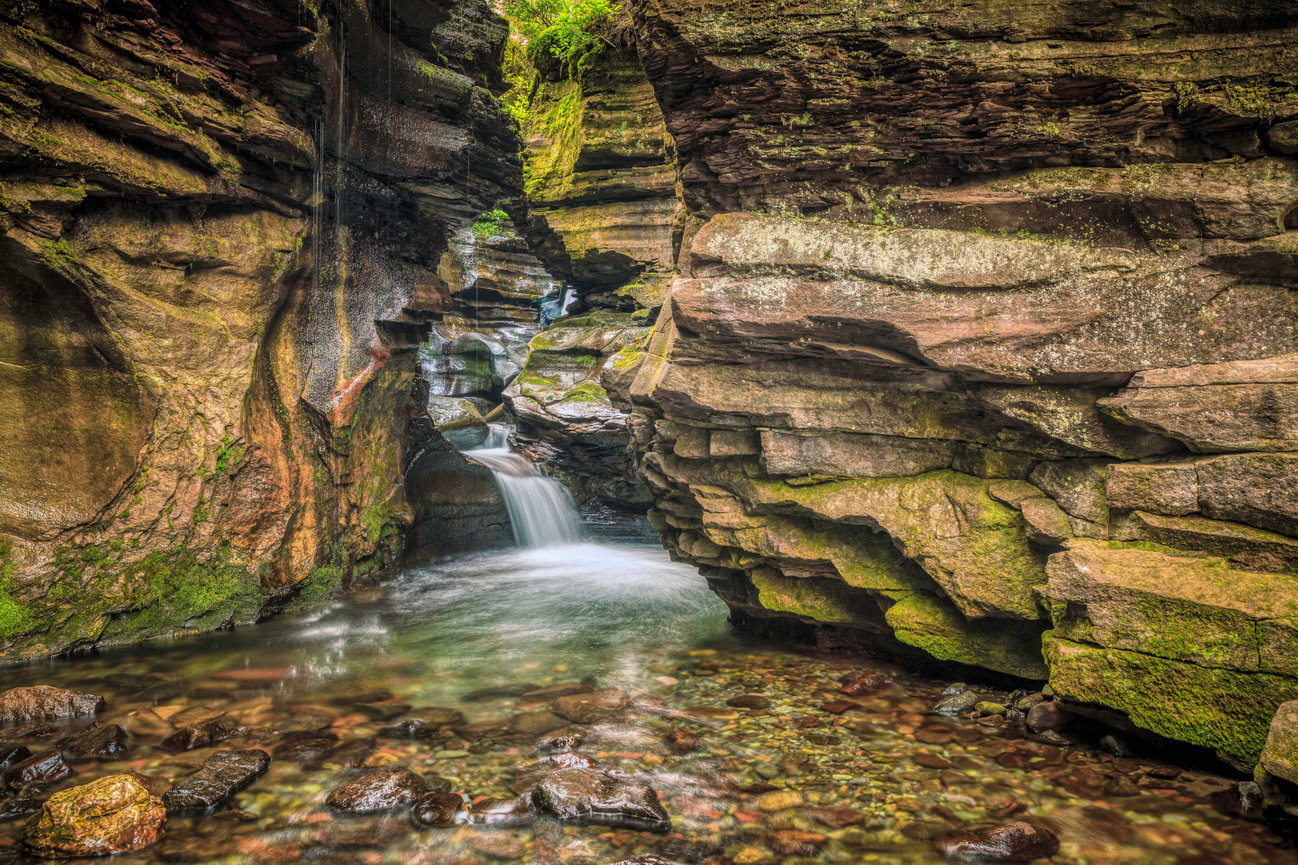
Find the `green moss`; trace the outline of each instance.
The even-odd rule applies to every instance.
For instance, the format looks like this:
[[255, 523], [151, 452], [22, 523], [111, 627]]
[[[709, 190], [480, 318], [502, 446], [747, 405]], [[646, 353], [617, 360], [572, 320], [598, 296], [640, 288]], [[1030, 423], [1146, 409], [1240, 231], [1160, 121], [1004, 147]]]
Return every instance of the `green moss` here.
[[788, 577], [770, 568], [759, 568], [752, 572], [749, 578], [756, 591], [758, 604], [766, 610], [790, 614], [811, 622], [835, 624], [851, 624], [878, 618], [878, 606], [873, 596], [831, 579]]
[[608, 401], [607, 391], [595, 381], [587, 381], [566, 392], [558, 402], [581, 402], [586, 403]]
[[1044, 627], [1041, 623], [1000, 620], [966, 620], [949, 601], [932, 595], [915, 593], [902, 599], [887, 611], [885, 618], [899, 640], [922, 650], [939, 660], [952, 661], [1031, 679], [1044, 680], [1048, 675], [1041, 653], [1041, 637]]
[[345, 574], [344, 570], [336, 565], [332, 564], [314, 568], [302, 582], [298, 584], [295, 597], [288, 607], [289, 610], [297, 610], [306, 609], [337, 597], [342, 593]]
[[510, 219], [509, 214], [498, 208], [477, 216], [472, 226], [472, 231], [479, 240], [487, 241], [506, 236], [508, 232], [505, 226]]
[[33, 620], [27, 605], [13, 596], [13, 579], [16, 575], [17, 567], [14, 560], [12, 543], [7, 539], [0, 539], [0, 640], [7, 640], [30, 630], [33, 624]]

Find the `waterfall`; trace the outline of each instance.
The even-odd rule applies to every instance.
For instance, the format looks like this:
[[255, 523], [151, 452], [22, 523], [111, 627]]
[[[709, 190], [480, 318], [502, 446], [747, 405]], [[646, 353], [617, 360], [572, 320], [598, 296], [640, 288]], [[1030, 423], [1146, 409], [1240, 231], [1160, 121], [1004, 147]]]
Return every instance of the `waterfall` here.
[[483, 447], [464, 452], [470, 457], [491, 469], [496, 483], [506, 503], [516, 541], [522, 547], [536, 547], [575, 543], [583, 540], [583, 529], [572, 498], [561, 484], [543, 475], [525, 458], [509, 450], [507, 443], [508, 429], [502, 424], [491, 424]]

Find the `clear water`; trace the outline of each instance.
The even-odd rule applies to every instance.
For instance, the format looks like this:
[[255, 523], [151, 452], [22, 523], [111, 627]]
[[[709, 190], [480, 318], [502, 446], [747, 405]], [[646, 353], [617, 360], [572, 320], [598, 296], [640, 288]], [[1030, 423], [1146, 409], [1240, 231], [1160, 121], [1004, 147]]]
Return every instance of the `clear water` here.
[[[649, 852], [684, 865], [758, 865], [867, 862], [883, 865], [937, 865], [932, 835], [964, 824], [1026, 814], [1054, 826], [1063, 844], [1052, 865], [1248, 865], [1298, 862], [1292, 849], [1257, 824], [1214, 811], [1209, 799], [1232, 783], [1205, 772], [1187, 771], [1171, 781], [1156, 776], [1156, 755], [1122, 761], [1082, 745], [1068, 749], [1027, 740], [1009, 724], [926, 715], [946, 682], [926, 680], [866, 659], [815, 656], [744, 638], [727, 629], [724, 608], [690, 567], [673, 563], [657, 545], [623, 540], [501, 551], [413, 569], [371, 596], [247, 628], [2, 670], [5, 686], [44, 683], [97, 691], [110, 701], [100, 720], [128, 728], [130, 750], [120, 759], [77, 764], [72, 784], [128, 768], [169, 781], [186, 776], [218, 747], [276, 749], [290, 731], [326, 731], [361, 749], [370, 765], [397, 763], [442, 779], [471, 799], [512, 797], [544, 760], [531, 725], [551, 717], [549, 702], [520, 695], [565, 682], [624, 689], [632, 698], [624, 715], [589, 728], [582, 751], [607, 770], [658, 789], [675, 825], [667, 835], [539, 822], [512, 830], [465, 824], [447, 829], [416, 828], [405, 814], [355, 818], [330, 813], [324, 798], [362, 771], [328, 759], [314, 766], [277, 756], [268, 773], [211, 817], [173, 817], [158, 844], [112, 861], [124, 863], [472, 863], [513, 862], [606, 865]], [[426, 706], [455, 707], [468, 721], [436, 739], [386, 738], [372, 705], [386, 697], [414, 708], [393, 718], [417, 717]], [[173, 756], [154, 747], [171, 731], [176, 711], [223, 714], [246, 733], [220, 745]], [[881, 670], [892, 684], [878, 695], [852, 700], [844, 712], [837, 678], [856, 664]], [[15, 843], [22, 820], [0, 822], [0, 863], [26, 862]], [[36, 747], [63, 734], [8, 730]], [[826, 825], [825, 813], [859, 815], [851, 826]], [[772, 803], [771, 792], [796, 792], [800, 805]], [[758, 709], [728, 705], [744, 695], [766, 698]], [[683, 732], [697, 740], [684, 751], [669, 744]]]

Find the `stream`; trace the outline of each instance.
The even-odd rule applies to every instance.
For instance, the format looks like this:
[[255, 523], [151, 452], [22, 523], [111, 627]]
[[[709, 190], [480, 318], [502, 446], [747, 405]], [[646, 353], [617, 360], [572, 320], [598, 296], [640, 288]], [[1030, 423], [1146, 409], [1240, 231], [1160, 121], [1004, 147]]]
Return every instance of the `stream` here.
[[[211, 815], [170, 817], [160, 842], [115, 860], [124, 863], [577, 863], [603, 865], [650, 853], [677, 863], [938, 863], [933, 837], [966, 824], [1029, 817], [1050, 826], [1062, 843], [1051, 863], [1214, 865], [1297, 862], [1294, 852], [1262, 826], [1214, 808], [1236, 782], [1209, 773], [1035, 740], [1006, 718], [943, 718], [927, 712], [948, 685], [863, 658], [823, 657], [744, 637], [728, 629], [725, 608], [691, 567], [672, 562], [643, 525], [615, 533], [595, 531], [587, 541], [492, 552], [412, 569], [370, 595], [240, 629], [4, 669], [5, 687], [40, 683], [94, 691], [109, 701], [98, 721], [119, 724], [129, 733], [125, 754], [76, 764], [68, 785], [129, 768], [164, 787], [194, 771], [216, 749], [261, 748], [273, 755], [269, 771]], [[338, 815], [324, 803], [328, 793], [375, 766], [403, 765], [470, 802], [515, 797], [552, 767], [539, 743], [579, 727], [586, 735], [580, 749], [600, 770], [656, 788], [673, 823], [669, 833], [561, 824], [547, 817], [517, 828], [468, 823], [437, 829], [416, 826], [406, 810], [375, 816]], [[610, 687], [628, 694], [626, 707], [582, 727], [554, 714], [556, 696]], [[224, 742], [172, 755], [157, 746], [177, 727], [216, 717], [236, 733]], [[40, 724], [0, 731], [0, 740], [21, 740], [36, 750], [88, 721], [72, 725]], [[838, 680], [853, 669], [880, 672], [888, 682], [878, 693], [845, 697]], [[27, 862], [16, 843], [22, 819], [0, 822], [0, 863]], [[444, 722], [415, 739], [399, 731], [403, 719], [442, 717]], [[1007, 696], [978, 688], [985, 700]]]

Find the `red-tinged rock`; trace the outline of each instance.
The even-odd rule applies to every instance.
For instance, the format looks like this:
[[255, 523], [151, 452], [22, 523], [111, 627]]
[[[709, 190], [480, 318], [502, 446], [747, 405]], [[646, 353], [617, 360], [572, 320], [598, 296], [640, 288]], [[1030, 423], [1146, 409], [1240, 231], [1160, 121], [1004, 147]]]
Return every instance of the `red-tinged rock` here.
[[87, 784], [56, 793], [43, 805], [41, 811], [24, 826], [21, 837], [24, 845], [38, 855], [56, 857], [85, 857], [111, 855], [139, 850], [155, 842], [166, 823], [166, 810], [161, 801], [153, 795], [134, 777], [123, 774], [106, 776]]
[[105, 701], [101, 696], [48, 686], [36, 686], [15, 688], [0, 694], [0, 722], [10, 722], [40, 719], [65, 718], [93, 715], [104, 707]]
[[780, 854], [790, 856], [805, 856], [814, 855], [828, 841], [827, 836], [817, 833], [793, 829], [776, 831], [767, 836], [766, 842], [768, 847]]
[[876, 693], [888, 686], [888, 681], [881, 675], [873, 671], [852, 671], [840, 678], [841, 690], [844, 694], [851, 696], [866, 696]]
[[822, 704], [820, 707], [822, 711], [837, 715], [841, 715], [854, 708], [857, 708], [857, 704], [846, 701], [831, 701]]
[[834, 829], [839, 829], [864, 822], [865, 816], [864, 814], [849, 807], [843, 806], [825, 806], [805, 809], [805, 814], [821, 824]]
[[58, 750], [47, 750], [35, 754], [9, 767], [3, 774], [3, 780], [10, 787], [17, 788], [31, 783], [52, 784], [71, 776], [73, 772]]

